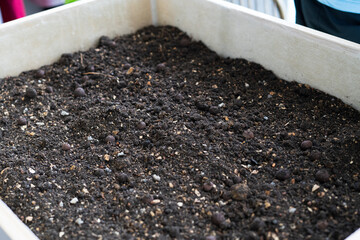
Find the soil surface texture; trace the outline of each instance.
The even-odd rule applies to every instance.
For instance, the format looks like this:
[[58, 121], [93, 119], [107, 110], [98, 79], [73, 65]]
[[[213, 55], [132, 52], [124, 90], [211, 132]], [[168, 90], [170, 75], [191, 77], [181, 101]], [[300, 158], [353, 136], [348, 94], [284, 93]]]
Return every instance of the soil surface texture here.
[[112, 39], [101, 37], [98, 46], [87, 51], [65, 54], [56, 63], [23, 73], [18, 76], [0, 79], [0, 197], [40, 239], [276, 239], [343, 239], [360, 227], [360, 114], [337, 99], [305, 85], [283, 80], [261, 66], [243, 59], [229, 59], [220, 57], [201, 43], [194, 40], [174, 27], [147, 27], [133, 34]]

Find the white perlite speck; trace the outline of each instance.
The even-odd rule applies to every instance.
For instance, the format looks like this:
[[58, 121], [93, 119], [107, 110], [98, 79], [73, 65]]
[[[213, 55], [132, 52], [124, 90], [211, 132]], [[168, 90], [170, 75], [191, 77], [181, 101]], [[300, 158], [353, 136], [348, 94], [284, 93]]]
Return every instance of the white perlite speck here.
[[290, 207], [289, 209], [289, 213], [295, 213], [296, 209], [297, 208]]
[[152, 177], [155, 181], [160, 181], [161, 180], [160, 176], [159, 176], [155, 174], [153, 174]]
[[118, 156], [125, 156], [125, 153], [123, 152], [121, 152], [116, 155]]
[[81, 218], [77, 218], [79, 219], [76, 219], [75, 224], [76, 222], [79, 226], [80, 225], [84, 223], [82, 219]]
[[78, 202], [78, 198], [74, 197], [76, 198], [74, 198], [69, 202], [72, 204], [76, 204]]
[[62, 115], [60, 116], [66, 116], [71, 115], [69, 113], [63, 110], [62, 110], [60, 114]]

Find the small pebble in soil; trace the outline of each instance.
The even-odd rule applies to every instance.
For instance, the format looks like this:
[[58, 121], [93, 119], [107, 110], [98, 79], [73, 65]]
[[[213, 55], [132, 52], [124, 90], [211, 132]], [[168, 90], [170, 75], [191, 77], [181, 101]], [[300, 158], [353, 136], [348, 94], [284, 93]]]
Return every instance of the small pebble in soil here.
[[275, 177], [279, 180], [283, 181], [289, 179], [290, 177], [290, 171], [287, 169], [283, 168], [279, 170], [278, 170], [275, 175]]
[[246, 183], [238, 183], [240, 184], [236, 184], [231, 187], [231, 198], [235, 200], [241, 201], [242, 200], [246, 200], [250, 192], [250, 188], [248, 187]]
[[306, 150], [312, 148], [313, 144], [312, 141], [308, 140], [306, 140], [302, 142], [300, 146], [300, 147], [302, 150]]
[[225, 228], [226, 226], [226, 219], [224, 215], [224, 213], [220, 212], [216, 212], [214, 213], [213, 213], [211, 218], [211, 222], [221, 228]]
[[321, 158], [321, 154], [322, 156], [321, 152], [320, 152], [316, 150], [315, 150], [311, 152], [309, 157], [311, 157], [309, 158], [313, 161], [322, 159]]
[[66, 143], [63, 143], [62, 146], [62, 150], [67, 151], [71, 149], [71, 148], [70, 144]]
[[254, 231], [262, 231], [266, 226], [265, 222], [260, 218], [258, 217], [256, 217], [252, 222], [250, 225], [250, 229]]
[[147, 139], [143, 141], [142, 144], [144, 147], [151, 147], [152, 144], [150, 140]]
[[232, 179], [235, 185], [236, 184], [241, 183], [242, 182], [242, 178], [239, 176], [234, 176]]
[[136, 126], [138, 128], [136, 129], [142, 130], [146, 128], [146, 123], [142, 121], [141, 121], [139, 122], [138, 122]]
[[47, 86], [45, 90], [47, 93], [53, 93], [53, 87], [49, 86]]
[[95, 69], [94, 65], [89, 65], [86, 67], [86, 71], [90, 72], [94, 72], [95, 70]]
[[214, 115], [217, 115], [220, 111], [219, 107], [215, 106], [212, 106], [209, 108], [209, 112]]
[[324, 169], [320, 169], [322, 170], [318, 170], [315, 175], [315, 179], [321, 183], [325, 183], [329, 181], [330, 177], [330, 175], [328, 171]]
[[251, 130], [247, 130], [243, 132], [243, 137], [247, 138], [245, 139], [250, 139], [254, 138], [254, 134]]
[[353, 185], [353, 187], [356, 191], [360, 192], [360, 182], [355, 182]]
[[156, 67], [156, 72], [160, 72], [165, 70], [166, 69], [166, 65], [163, 63], [159, 63]]
[[33, 88], [27, 88], [25, 93], [25, 97], [30, 98], [35, 98], [37, 95], [37, 93], [35, 89]]
[[129, 180], [129, 178], [127, 174], [123, 173], [120, 173], [116, 175], [117, 180], [120, 184], [127, 183]]
[[41, 78], [43, 78], [45, 75], [45, 71], [42, 69], [40, 69], [36, 71], [36, 77]]
[[151, 204], [151, 203], [154, 199], [152, 195], [147, 195], [143, 196], [141, 200], [142, 200], [142, 202], [147, 204]]
[[214, 187], [214, 184], [211, 182], [207, 182], [203, 184], [203, 190], [207, 192], [211, 191]]
[[150, 203], [151, 205], [155, 205], [160, 203], [162, 201], [159, 199], [153, 199]]
[[222, 194], [222, 198], [226, 201], [230, 200], [232, 197], [231, 191], [224, 191], [223, 196]]
[[125, 63], [123, 66], [124, 70], [126, 70], [130, 68], [132, 66], [128, 63]]
[[324, 231], [328, 226], [328, 222], [325, 220], [319, 220], [316, 224], [316, 226], [319, 230]]
[[79, 87], [75, 89], [74, 93], [75, 97], [85, 97], [86, 95], [86, 94], [83, 88]]
[[191, 40], [189, 38], [185, 37], [183, 37], [180, 41], [180, 46], [185, 47], [189, 46], [191, 44]]
[[26, 118], [22, 117], [20, 117], [19, 119], [18, 117], [17, 124], [23, 126], [21, 125], [26, 125], [27, 123], [27, 122]]
[[117, 88], [122, 89], [120, 88], [125, 88], [127, 85], [128, 84], [124, 81], [119, 81], [117, 87]]
[[105, 142], [108, 143], [114, 143], [115, 141], [115, 137], [111, 135], [109, 135], [105, 138]]
[[175, 226], [167, 226], [163, 229], [167, 232], [168, 232], [168, 233], [172, 239], [179, 239], [180, 230], [179, 227]]
[[174, 96], [174, 100], [178, 102], [182, 102], [184, 98], [181, 94], [177, 94]]
[[101, 169], [96, 169], [94, 172], [95, 176], [99, 176], [100, 177], [105, 175], [105, 170]]

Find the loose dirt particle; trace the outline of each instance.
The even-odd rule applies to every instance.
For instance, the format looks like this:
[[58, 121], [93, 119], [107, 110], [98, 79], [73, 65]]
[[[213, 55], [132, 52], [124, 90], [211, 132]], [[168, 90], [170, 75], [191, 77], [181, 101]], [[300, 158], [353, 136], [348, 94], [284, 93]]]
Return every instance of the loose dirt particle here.
[[47, 93], [53, 93], [54, 92], [53, 87], [49, 86], [47, 86], [45, 90]]
[[214, 184], [211, 182], [207, 182], [203, 184], [203, 190], [207, 192], [211, 191], [214, 187]]
[[115, 141], [115, 137], [111, 135], [109, 135], [105, 138], [105, 142], [110, 143], [114, 143]]
[[247, 139], [251, 139], [254, 138], [254, 134], [251, 130], [247, 130], [243, 132], [243, 136]]
[[37, 94], [37, 91], [33, 88], [27, 88], [25, 93], [25, 97], [29, 98], [31, 99], [36, 98]]
[[120, 184], [127, 183], [129, 180], [129, 178], [127, 174], [123, 173], [118, 173], [116, 177], [118, 181]]
[[275, 175], [276, 178], [282, 181], [286, 180], [290, 178], [290, 171], [287, 169], [281, 168], [283, 169], [278, 170]]
[[45, 75], [45, 71], [42, 69], [40, 69], [36, 71], [36, 77], [39, 78], [43, 78]]
[[85, 97], [86, 95], [86, 94], [84, 89], [80, 87], [79, 87], [75, 89], [74, 93], [75, 97]]
[[310, 159], [313, 161], [322, 159], [321, 158], [321, 152], [314, 150], [316, 151], [312, 151], [310, 155]]
[[214, 214], [213, 212], [211, 219], [212, 223], [220, 227], [224, 225], [226, 220], [226, 219], [223, 213], [219, 212], [215, 212]]
[[250, 192], [250, 189], [247, 184], [243, 183], [238, 183], [240, 184], [236, 184], [231, 187], [231, 195], [232, 199], [240, 201], [245, 200], [246, 200]]
[[146, 128], [146, 123], [142, 121], [141, 121], [139, 122], [138, 122], [136, 126], [138, 128], [136, 129], [142, 130]]
[[317, 222], [316, 225], [316, 226], [319, 230], [324, 231], [328, 226], [328, 222], [325, 220], [321, 220]]
[[301, 147], [302, 150], [306, 150], [312, 148], [313, 144], [312, 141], [308, 140], [306, 140], [302, 142], [300, 147]]
[[20, 117], [19, 119], [18, 117], [17, 124], [21, 126], [28, 124], [27, 123], [27, 122], [26, 118], [22, 117]]
[[328, 171], [324, 169], [320, 169], [322, 170], [318, 170], [315, 175], [316, 180], [320, 182], [321, 183], [325, 183], [329, 181], [330, 179], [330, 175]]
[[66, 143], [64, 143], [60, 146], [62, 146], [62, 150], [67, 151], [71, 149], [71, 148], [70, 144]]
[[163, 63], [159, 63], [156, 67], [156, 71], [159, 72], [164, 71], [166, 69], [166, 65]]
[[264, 229], [266, 226], [265, 222], [260, 218], [256, 217], [252, 222], [250, 226], [250, 229], [254, 231], [260, 231], [264, 230]]

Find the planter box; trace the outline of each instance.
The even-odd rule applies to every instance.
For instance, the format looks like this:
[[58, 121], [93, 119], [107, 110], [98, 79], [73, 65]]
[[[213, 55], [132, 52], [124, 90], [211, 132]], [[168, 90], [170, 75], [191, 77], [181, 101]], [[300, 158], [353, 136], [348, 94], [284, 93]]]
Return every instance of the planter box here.
[[38, 239], [25, 224], [23, 224], [19, 218], [7, 207], [5, 203], [0, 200], [0, 239], [5, 240], [26, 239], [30, 240], [34, 240]]
[[[99, 1], [90, 0], [85, 0], [20, 19], [0, 26], [0, 77], [13, 76], [27, 70], [34, 69], [55, 62], [62, 53], [84, 50], [96, 45], [100, 36], [105, 35], [113, 37], [134, 32], [143, 27], [150, 25], [171, 25], [177, 27], [197, 40], [200, 40], [220, 55], [233, 58], [244, 58], [258, 63], [271, 70], [281, 78], [306, 84], [337, 97], [360, 111], [360, 45], [316, 31], [293, 24], [238, 6], [223, 1], [207, 0], [106, 0]], [[5, 220], [12, 214], [6, 210], [1, 216], [0, 230], [8, 229]], [[23, 235], [23, 239], [32, 239]], [[15, 238], [7, 234], [11, 240]], [[5, 208], [2, 204], [1, 209]]]

